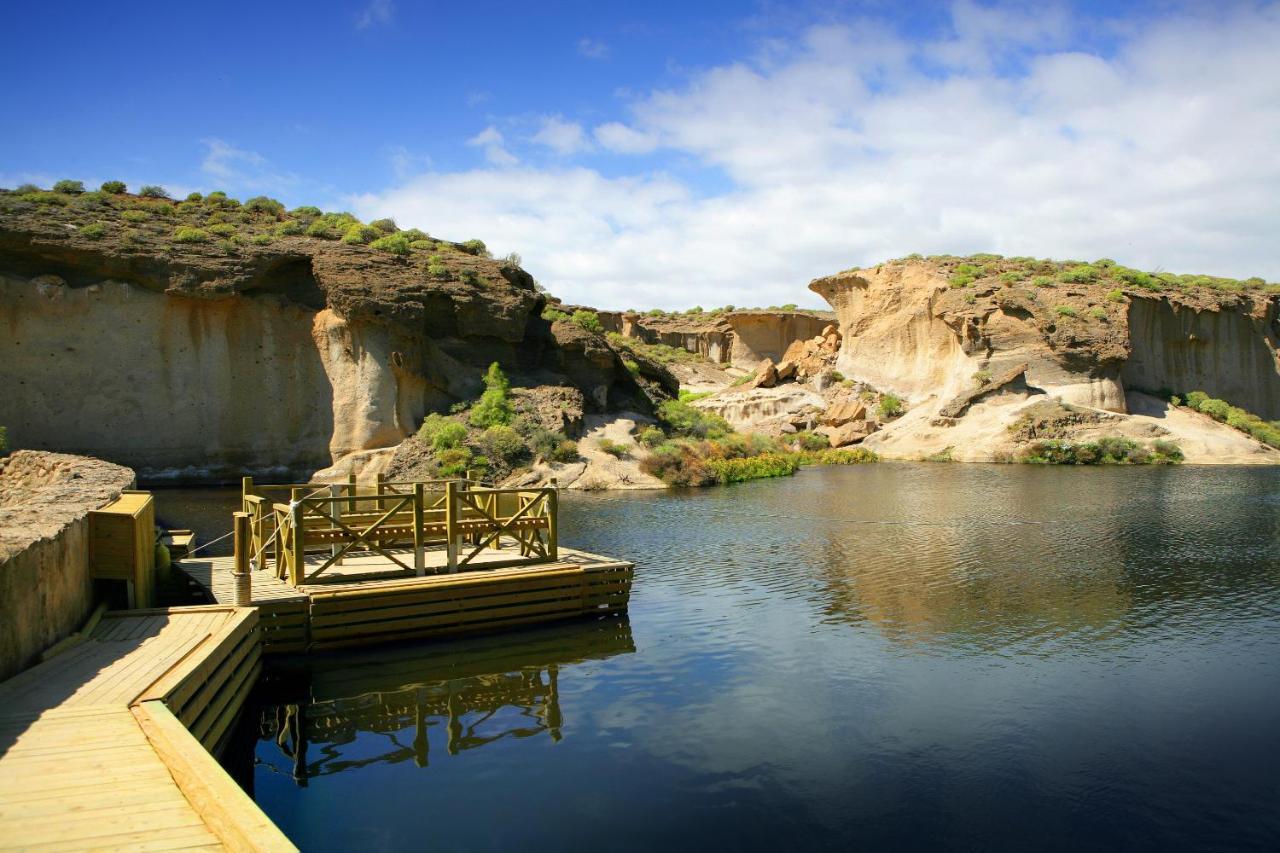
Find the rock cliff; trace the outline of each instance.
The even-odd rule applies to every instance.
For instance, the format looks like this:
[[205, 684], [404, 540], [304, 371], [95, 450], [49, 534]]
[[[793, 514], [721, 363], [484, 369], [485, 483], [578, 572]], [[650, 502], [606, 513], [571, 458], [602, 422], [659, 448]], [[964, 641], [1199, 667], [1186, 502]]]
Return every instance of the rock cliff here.
[[836, 366], [844, 376], [902, 396], [910, 406], [908, 414], [865, 442], [884, 455], [912, 457], [955, 450], [955, 458], [988, 460], [1008, 449], [1008, 429], [1028, 403], [1050, 396], [1066, 404], [1123, 415], [1113, 426], [1120, 434], [1185, 436], [1192, 449], [1187, 461], [1276, 462], [1276, 452], [1204, 417], [1175, 417], [1153, 394], [1200, 390], [1269, 419], [1280, 418], [1280, 359], [1278, 355], [1278, 297], [1260, 282], [1242, 283], [1204, 277], [1160, 277], [1120, 267], [1108, 261], [1083, 264], [980, 256], [901, 260], [818, 279], [809, 285], [835, 308], [843, 338]]
[[142, 477], [201, 480], [250, 474], [299, 478], [354, 452], [394, 445], [417, 428], [425, 414], [479, 394], [481, 373], [494, 360], [504, 365], [516, 386], [563, 385], [582, 389], [590, 411], [646, 408], [648, 395], [603, 338], [584, 340], [572, 330], [557, 330], [540, 317], [546, 298], [518, 265], [489, 258], [479, 243], [458, 244], [383, 226], [392, 239], [372, 241], [380, 232], [346, 217], [305, 208], [286, 213], [277, 205], [243, 206], [222, 197], [182, 202], [123, 195], [0, 192], [0, 417], [14, 446], [90, 454], [130, 466]]

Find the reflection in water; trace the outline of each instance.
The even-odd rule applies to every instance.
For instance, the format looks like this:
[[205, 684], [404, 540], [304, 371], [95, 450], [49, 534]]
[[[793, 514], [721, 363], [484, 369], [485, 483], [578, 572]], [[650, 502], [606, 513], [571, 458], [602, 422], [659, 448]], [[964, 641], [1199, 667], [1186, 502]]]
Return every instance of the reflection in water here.
[[[634, 652], [629, 621], [624, 617], [529, 632], [513, 643], [510, 636], [388, 650], [384, 649], [320, 658], [310, 669], [304, 685], [295, 684], [261, 710], [259, 738], [276, 746], [277, 754], [260, 750], [258, 760], [277, 772], [288, 772], [300, 786], [312, 778], [376, 765], [411, 761], [423, 769], [429, 766], [433, 739], [451, 756], [507, 738], [529, 738], [545, 733], [554, 743], [562, 740], [564, 723], [559, 701], [559, 673], [563, 666]], [[349, 747], [360, 740], [359, 756], [351, 756]]]
[[1276, 771], [1280, 762], [1280, 470], [1228, 468], [1102, 470], [888, 463], [804, 471], [794, 478], [689, 492], [565, 495], [561, 540], [591, 550], [624, 555], [638, 563], [628, 622], [588, 624], [323, 659], [303, 687], [268, 710], [256, 748], [255, 799], [303, 849], [595, 850], [710, 849], [869, 849], [1065, 850], [1280, 850]]

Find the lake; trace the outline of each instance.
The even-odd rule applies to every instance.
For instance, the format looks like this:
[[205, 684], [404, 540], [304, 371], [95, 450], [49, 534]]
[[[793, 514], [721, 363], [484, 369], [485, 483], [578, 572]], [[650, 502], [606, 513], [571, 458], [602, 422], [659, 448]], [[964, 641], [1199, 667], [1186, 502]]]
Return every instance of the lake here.
[[[304, 849], [576, 850], [937, 848], [983, 850], [1276, 849], [1280, 835], [1280, 471], [1243, 468], [1069, 468], [886, 463], [806, 470], [793, 478], [686, 492], [565, 495], [561, 542], [637, 562], [629, 616], [488, 637], [316, 657], [305, 667], [270, 677], [248, 714], [239, 754], [227, 757], [269, 816]], [[160, 510], [181, 509], [186, 492], [160, 493]]]

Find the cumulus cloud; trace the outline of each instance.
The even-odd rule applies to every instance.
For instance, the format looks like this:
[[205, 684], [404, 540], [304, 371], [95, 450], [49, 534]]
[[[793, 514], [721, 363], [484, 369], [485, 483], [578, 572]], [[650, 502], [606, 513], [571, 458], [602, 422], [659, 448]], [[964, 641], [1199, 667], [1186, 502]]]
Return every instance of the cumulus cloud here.
[[519, 162], [517, 157], [507, 150], [503, 134], [494, 126], [490, 125], [478, 134], [467, 141], [468, 145], [482, 148], [488, 161], [492, 164], [498, 166], [510, 166]]
[[619, 122], [610, 122], [594, 127], [593, 134], [597, 143], [611, 151], [624, 154], [641, 154], [651, 152], [657, 145], [657, 141], [654, 137], [636, 130]]
[[[435, 232], [481, 235], [496, 252], [519, 251], [533, 274], [564, 298], [611, 308], [818, 301], [803, 289], [811, 277], [906, 254], [981, 251], [1090, 259], [1107, 256], [1135, 266], [1280, 279], [1273, 238], [1280, 223], [1280, 94], [1280, 5], [1232, 8], [1209, 17], [1175, 16], [1146, 23], [1094, 50], [1059, 12], [993, 15], [988, 7], [960, 1], [942, 40], [910, 41], [874, 21], [812, 28], [785, 47], [694, 73], [679, 87], [654, 91], [623, 106], [624, 114], [593, 129], [595, 144], [616, 155], [646, 154], [631, 175], [560, 166], [420, 175], [358, 202], [364, 213], [392, 215]], [[491, 127], [472, 142], [505, 155], [489, 162], [509, 168], [515, 161]]]
[[355, 25], [357, 29], [368, 29], [375, 26], [388, 25], [392, 20], [395, 13], [395, 7], [392, 0], [373, 0], [363, 7], [356, 17]]
[[560, 155], [568, 155], [584, 151], [591, 147], [581, 124], [567, 121], [558, 116], [550, 116], [542, 118], [539, 130], [532, 138], [533, 142], [548, 147]]

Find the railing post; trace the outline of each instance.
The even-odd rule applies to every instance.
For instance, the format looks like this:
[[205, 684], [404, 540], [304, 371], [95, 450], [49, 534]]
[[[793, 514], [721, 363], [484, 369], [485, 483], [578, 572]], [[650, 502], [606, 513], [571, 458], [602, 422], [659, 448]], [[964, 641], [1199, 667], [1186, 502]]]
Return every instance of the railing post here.
[[458, 482], [450, 479], [445, 485], [446, 536], [447, 568], [449, 573], [456, 573], [458, 569], [458, 553], [459, 549], [458, 522], [459, 507], [457, 494], [458, 490]]
[[305, 539], [303, 519], [304, 515], [302, 501], [304, 494], [303, 490], [295, 487], [291, 492], [290, 512], [291, 524], [293, 529], [289, 548], [292, 553], [290, 561], [290, 582], [295, 586], [299, 586], [305, 577]]
[[349, 497], [348, 504], [348, 512], [354, 515], [357, 511], [357, 502], [355, 499], [357, 492], [356, 474], [352, 473], [348, 477], [348, 493]]
[[[332, 507], [332, 514], [335, 519], [342, 519], [342, 503], [341, 496], [342, 486], [338, 484], [332, 484], [329, 490]], [[343, 565], [343, 558], [338, 556], [341, 552], [342, 546], [336, 542], [331, 545], [331, 556], [337, 557], [335, 565]], [[337, 524], [331, 523], [330, 528], [335, 531], [339, 530]]]
[[553, 485], [548, 489], [546, 498], [548, 515], [548, 558], [553, 561], [558, 560], [558, 489], [553, 478]]
[[241, 511], [247, 511], [247, 503], [244, 498], [252, 494], [253, 494], [253, 478], [249, 476], [242, 477], [242, 502]]
[[376, 493], [380, 499], [377, 502], [378, 512], [386, 512], [386, 502], [381, 497], [385, 494], [386, 488], [386, 474], [381, 472], [376, 475]]
[[249, 606], [252, 600], [251, 585], [251, 576], [249, 568], [251, 543], [250, 536], [250, 519], [248, 513], [239, 512], [233, 514], [234, 570], [233, 574], [234, 584], [234, 602], [236, 606]]
[[421, 576], [425, 575], [425, 540], [424, 517], [424, 503], [425, 497], [424, 484], [416, 481], [413, 488], [413, 530], [414, 552], [414, 565], [416, 575]]

